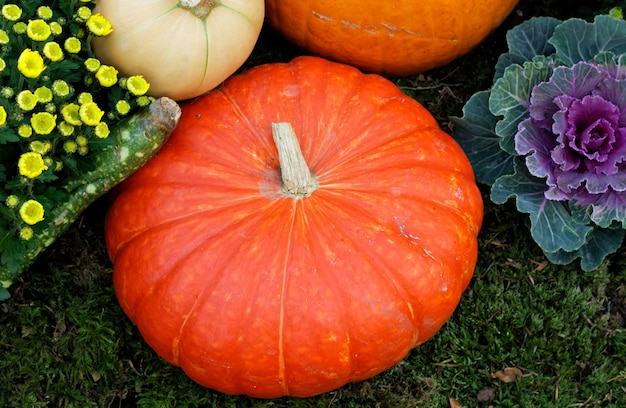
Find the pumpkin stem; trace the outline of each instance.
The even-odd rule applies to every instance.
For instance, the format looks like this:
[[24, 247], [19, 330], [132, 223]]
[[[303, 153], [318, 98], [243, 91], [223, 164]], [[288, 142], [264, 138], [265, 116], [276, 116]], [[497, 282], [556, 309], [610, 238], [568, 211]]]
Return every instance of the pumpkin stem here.
[[311, 172], [304, 158], [296, 135], [290, 123], [284, 122], [279, 123], [272, 123], [272, 130], [274, 142], [278, 151], [281, 174], [283, 185], [282, 192], [286, 195], [296, 199], [302, 198], [308, 196], [319, 187], [318, 179]]
[[180, 0], [179, 7], [187, 10], [193, 14], [200, 19], [206, 19], [211, 12], [218, 4], [217, 0]]

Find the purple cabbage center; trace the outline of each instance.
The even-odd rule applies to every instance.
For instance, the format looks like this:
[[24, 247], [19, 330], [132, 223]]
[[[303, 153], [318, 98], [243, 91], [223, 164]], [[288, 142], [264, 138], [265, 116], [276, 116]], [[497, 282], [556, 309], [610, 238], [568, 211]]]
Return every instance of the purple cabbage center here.
[[552, 158], [556, 166], [563, 171], [592, 172], [590, 173], [612, 175], [618, 171], [618, 165], [624, 160], [624, 148], [626, 140], [625, 128], [621, 128], [618, 123], [620, 115], [619, 109], [616, 105], [600, 96], [594, 95], [588, 95], [579, 100], [566, 96], [555, 97], [555, 102], [561, 109], [554, 114], [553, 132], [557, 137], [557, 145], [551, 153]]
[[546, 198], [556, 200], [573, 200], [582, 205], [597, 204], [602, 201], [613, 200], [618, 193], [626, 201], [626, 75], [614, 68], [586, 62], [581, 62], [569, 67], [556, 67], [549, 80], [534, 87], [531, 93], [529, 109], [530, 117], [520, 123], [515, 139], [516, 151], [521, 155], [526, 155], [526, 164], [531, 174], [547, 180]]

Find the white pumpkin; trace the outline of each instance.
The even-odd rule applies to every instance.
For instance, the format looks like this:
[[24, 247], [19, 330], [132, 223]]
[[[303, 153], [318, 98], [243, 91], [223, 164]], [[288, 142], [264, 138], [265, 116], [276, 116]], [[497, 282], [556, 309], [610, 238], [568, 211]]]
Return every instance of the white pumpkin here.
[[97, 0], [93, 13], [100, 13], [110, 21], [114, 31], [105, 37], [94, 37], [91, 44], [96, 57], [104, 64], [115, 66], [123, 76], [142, 75], [150, 84], [149, 94], [156, 97], [167, 96], [177, 101], [192, 98], [212, 90], [238, 69], [250, 55], [260, 33], [264, 17], [264, 0]]

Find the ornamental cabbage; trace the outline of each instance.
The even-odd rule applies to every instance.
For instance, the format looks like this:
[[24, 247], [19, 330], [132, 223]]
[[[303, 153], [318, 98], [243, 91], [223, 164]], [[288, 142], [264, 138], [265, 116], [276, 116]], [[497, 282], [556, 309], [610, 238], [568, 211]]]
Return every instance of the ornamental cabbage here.
[[497, 63], [493, 86], [472, 96], [463, 109], [463, 118], [452, 118], [455, 125], [454, 136], [464, 149], [473, 165], [479, 182], [491, 186], [491, 201], [501, 205], [513, 196], [519, 211], [530, 214], [531, 235], [552, 263], [566, 264], [580, 257], [583, 270], [593, 270], [622, 245], [626, 224], [626, 40], [626, 22], [615, 14], [596, 16], [592, 23], [577, 18], [561, 21], [548, 17], [532, 18], [507, 32], [508, 52], [500, 56]]

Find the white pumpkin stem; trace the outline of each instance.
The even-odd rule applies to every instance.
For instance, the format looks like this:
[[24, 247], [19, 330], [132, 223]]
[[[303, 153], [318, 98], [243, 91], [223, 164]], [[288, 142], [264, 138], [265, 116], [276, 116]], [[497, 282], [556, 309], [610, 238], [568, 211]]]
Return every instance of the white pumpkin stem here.
[[273, 138], [278, 151], [281, 174], [283, 185], [282, 192], [287, 195], [295, 199], [302, 198], [308, 196], [319, 187], [319, 183], [317, 179], [311, 172], [304, 158], [296, 135], [290, 123], [284, 122], [272, 123], [272, 128]]
[[182, 8], [187, 10], [193, 14], [197, 17], [201, 19], [205, 19], [217, 5], [217, 0], [180, 0], [179, 5]]

